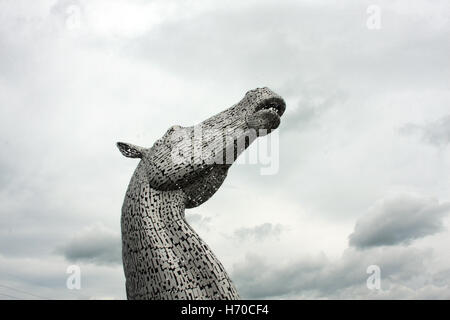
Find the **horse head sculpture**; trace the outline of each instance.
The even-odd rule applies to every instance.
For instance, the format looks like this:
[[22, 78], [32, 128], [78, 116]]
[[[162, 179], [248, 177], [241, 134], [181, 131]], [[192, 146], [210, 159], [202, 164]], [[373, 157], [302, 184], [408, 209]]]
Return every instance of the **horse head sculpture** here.
[[128, 299], [239, 299], [238, 293], [223, 266], [209, 248], [185, 220], [184, 208], [193, 208], [205, 202], [220, 188], [230, 167], [236, 159], [253, 141], [277, 128], [286, 107], [284, 100], [268, 88], [259, 88], [247, 92], [240, 102], [218, 114], [196, 125], [190, 127], [172, 126], [150, 149], [118, 141], [117, 146], [125, 157], [141, 159], [130, 181], [123, 204], [121, 221], [122, 235], [122, 252]]

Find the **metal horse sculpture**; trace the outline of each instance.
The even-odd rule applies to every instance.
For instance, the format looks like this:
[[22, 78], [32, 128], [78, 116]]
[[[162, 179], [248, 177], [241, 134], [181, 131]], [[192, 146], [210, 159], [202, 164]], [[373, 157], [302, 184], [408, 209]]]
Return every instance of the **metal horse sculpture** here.
[[209, 199], [219, 188], [223, 182], [231, 165], [242, 152], [259, 136], [265, 135], [279, 126], [281, 117], [285, 110], [285, 102], [281, 97], [267, 88], [259, 88], [247, 92], [240, 102], [220, 113], [192, 127], [172, 126], [150, 149], [118, 141], [117, 146], [124, 156], [141, 159], [130, 181], [123, 204], [121, 221], [122, 235], [122, 253], [128, 299], [239, 299], [239, 294], [221, 263], [209, 248], [185, 220], [185, 209], [198, 206]]

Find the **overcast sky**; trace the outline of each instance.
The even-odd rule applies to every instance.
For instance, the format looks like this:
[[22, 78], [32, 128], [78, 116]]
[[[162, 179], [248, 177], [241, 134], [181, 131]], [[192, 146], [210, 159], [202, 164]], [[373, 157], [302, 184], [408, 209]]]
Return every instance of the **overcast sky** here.
[[[359, 298], [363, 299], [450, 298], [450, 59], [450, 4], [447, 0], [381, 1], [282, 1], [248, 1], [40, 0], [1, 0], [0, 7], [0, 299], [53, 299], [126, 298], [120, 252], [120, 211], [125, 192], [137, 161], [123, 157], [114, 145], [117, 140], [149, 147], [172, 125], [191, 126], [235, 104], [249, 90], [266, 85], [286, 99], [287, 108], [278, 131], [279, 171], [273, 175], [261, 175], [261, 164], [233, 165], [222, 188], [204, 205], [186, 211], [188, 221], [219, 257], [244, 298], [263, 299]], [[66, 289], [67, 267], [74, 264], [81, 267], [81, 290]], [[381, 271], [381, 289], [370, 290], [366, 285], [368, 266], [377, 265]], [[371, 4], [380, 10], [380, 30], [367, 27]]]

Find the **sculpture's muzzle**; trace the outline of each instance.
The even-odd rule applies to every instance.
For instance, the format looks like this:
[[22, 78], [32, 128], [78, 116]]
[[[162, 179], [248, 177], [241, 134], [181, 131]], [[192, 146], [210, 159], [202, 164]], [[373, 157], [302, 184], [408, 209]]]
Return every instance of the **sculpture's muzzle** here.
[[284, 100], [278, 97], [270, 97], [260, 102], [255, 108], [254, 112], [248, 115], [246, 120], [249, 128], [257, 130], [263, 133], [263, 129], [265, 129], [269, 132], [279, 127], [280, 122], [280, 118], [285, 111], [286, 107]]
[[161, 190], [171, 190], [183, 188], [191, 184], [195, 181], [201, 181], [200, 177], [207, 177], [211, 170], [220, 170], [225, 172], [242, 152], [259, 136], [266, 135], [279, 126], [281, 117], [286, 109], [286, 105], [283, 99], [268, 88], [258, 88], [247, 92], [242, 100], [233, 106], [215, 115], [196, 125], [189, 127], [172, 126], [152, 147], [147, 149], [127, 144], [118, 144], [123, 154], [129, 157], [142, 158], [144, 167], [146, 166], [151, 187]]

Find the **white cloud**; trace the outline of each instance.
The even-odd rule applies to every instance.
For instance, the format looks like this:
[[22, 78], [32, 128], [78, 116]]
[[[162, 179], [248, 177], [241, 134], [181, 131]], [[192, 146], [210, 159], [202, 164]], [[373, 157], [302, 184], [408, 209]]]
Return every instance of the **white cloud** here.
[[400, 130], [400, 132], [406, 135], [419, 134], [422, 140], [427, 143], [438, 146], [443, 145], [445, 146], [450, 143], [450, 115], [447, 115], [442, 118], [424, 125], [420, 125], [409, 123], [403, 126]]
[[[77, 263], [81, 271], [81, 286], [80, 290], [69, 290], [65, 284], [70, 274], [67, 273], [67, 268], [75, 263], [68, 262], [64, 259], [54, 255], [42, 255], [36, 258], [16, 257], [9, 257], [0, 255], [0, 293], [23, 299], [86, 299], [107, 297], [111, 297], [121, 299], [125, 298], [123, 269], [121, 267], [99, 266], [91, 264]], [[1, 295], [1, 299], [6, 298]]]
[[272, 238], [278, 238], [283, 230], [283, 226], [279, 224], [265, 223], [251, 227], [243, 227], [238, 229], [234, 231], [234, 238], [239, 241], [249, 240], [253, 240], [260, 241]]
[[[123, 274], [116, 251], [120, 229], [120, 207], [136, 162], [122, 157], [113, 144], [119, 139], [148, 147], [173, 124], [193, 125], [237, 102], [248, 89], [267, 85], [286, 99], [288, 105], [280, 127], [280, 172], [272, 176], [259, 176], [259, 166], [233, 166], [221, 190], [208, 203], [187, 212], [191, 222], [228, 268], [239, 266], [234, 274], [241, 289], [247, 296], [336, 297], [449, 297], [445, 277], [450, 261], [447, 248], [442, 243], [449, 231], [431, 235], [442, 226], [437, 204], [422, 199], [417, 206], [432, 210], [430, 218], [421, 211], [415, 221], [408, 221], [409, 231], [398, 238], [374, 237], [384, 230], [398, 231], [403, 225], [399, 217], [384, 229], [361, 227], [354, 230], [361, 243], [397, 243], [418, 238], [407, 247], [369, 248], [360, 252], [351, 248], [341, 257], [357, 219], [378, 199], [393, 190], [432, 195], [444, 203], [449, 202], [450, 187], [449, 152], [447, 134], [449, 59], [449, 1], [378, 1], [382, 9], [382, 29], [375, 32], [366, 29], [367, 3], [354, 0], [338, 7], [323, 1], [233, 1], [224, 3], [207, 1], [74, 1], [28, 1], [0, 2], [0, 203], [0, 246], [2, 283], [50, 297], [69, 297], [63, 284], [67, 260], [53, 251], [64, 246], [67, 257], [78, 258], [87, 277], [84, 286], [85, 297], [124, 297]], [[385, 270], [398, 253], [403, 259], [386, 278], [386, 294], [369, 294], [363, 285], [365, 264], [380, 258]], [[289, 227], [267, 241], [243, 241], [237, 247], [235, 230], [246, 230], [256, 238], [253, 227], [267, 223]], [[68, 5], [81, 7], [81, 28], [66, 28]], [[427, 145], [400, 134], [397, 129], [410, 126]], [[396, 278], [418, 278], [422, 271], [435, 280], [424, 286], [419, 280], [398, 282]], [[249, 267], [255, 260], [265, 277], [259, 286]], [[286, 271], [294, 280], [285, 289], [274, 271]], [[422, 268], [419, 259], [427, 257], [429, 247], [433, 249], [432, 267]], [[246, 252], [266, 252], [263, 257], [244, 259]], [[272, 267], [271, 261], [281, 261], [292, 256], [294, 262]], [[79, 231], [100, 221], [105, 226], [89, 231]], [[346, 269], [357, 271], [357, 277], [346, 274]], [[116, 262], [99, 266], [91, 261]]]

